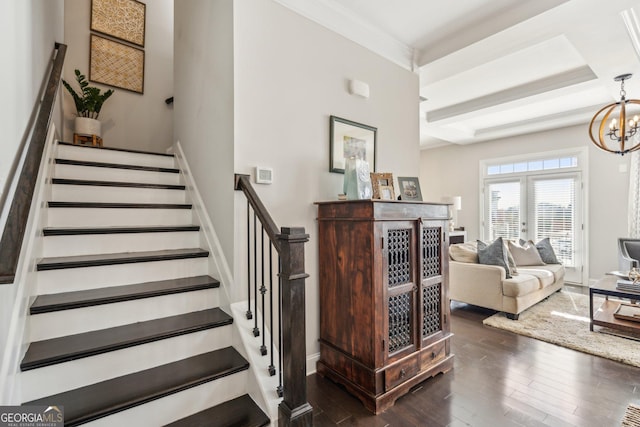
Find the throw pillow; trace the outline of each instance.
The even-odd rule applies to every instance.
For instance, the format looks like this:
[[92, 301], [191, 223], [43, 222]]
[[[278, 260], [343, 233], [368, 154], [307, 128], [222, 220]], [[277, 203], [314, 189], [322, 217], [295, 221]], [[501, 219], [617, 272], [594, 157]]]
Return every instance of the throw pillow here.
[[545, 238], [535, 244], [535, 245], [543, 262], [547, 264], [560, 264], [552, 247], [549, 238]]
[[504, 243], [501, 237], [499, 237], [491, 243], [487, 244], [479, 240], [477, 241], [478, 255], [478, 260], [480, 264], [491, 265], [496, 265], [504, 268], [506, 273], [506, 278], [512, 278], [508, 264], [508, 258]]
[[452, 260], [460, 262], [473, 263], [478, 263], [478, 256], [476, 244], [471, 242], [466, 242], [468, 243], [463, 243], [450, 245], [449, 250], [449, 255]]
[[508, 248], [512, 255], [517, 266], [522, 266], [543, 265], [545, 264], [542, 259], [535, 245], [530, 242], [525, 242], [524, 245], [518, 245], [508, 240]]
[[509, 242], [507, 240], [503, 240], [505, 245], [505, 250], [507, 254], [507, 259], [510, 272], [512, 276], [518, 275], [517, 266], [513, 257], [513, 256], [508, 248], [507, 242]]

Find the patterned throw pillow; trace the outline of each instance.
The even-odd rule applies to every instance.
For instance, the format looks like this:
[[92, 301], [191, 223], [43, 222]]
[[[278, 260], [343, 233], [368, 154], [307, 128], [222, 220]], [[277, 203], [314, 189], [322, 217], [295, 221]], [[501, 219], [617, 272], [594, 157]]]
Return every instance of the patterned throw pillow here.
[[551, 244], [549, 238], [545, 238], [534, 245], [537, 249], [543, 262], [547, 264], [560, 264], [559, 260], [558, 260]]
[[502, 266], [505, 270], [506, 274], [506, 278], [511, 278], [510, 269], [509, 270], [507, 250], [501, 237], [499, 237], [491, 243], [487, 244], [479, 240], [477, 241], [478, 255], [479, 264]]

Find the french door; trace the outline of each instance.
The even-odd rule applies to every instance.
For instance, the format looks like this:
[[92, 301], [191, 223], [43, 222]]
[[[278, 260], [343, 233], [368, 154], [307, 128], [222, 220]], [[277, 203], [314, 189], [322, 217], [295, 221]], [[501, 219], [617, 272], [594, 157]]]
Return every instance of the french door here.
[[514, 240], [522, 239], [537, 242], [544, 238], [549, 238], [558, 259], [565, 267], [565, 281], [579, 283], [583, 283], [583, 250], [582, 185], [580, 171], [567, 173], [548, 173], [498, 179], [484, 179], [484, 238], [489, 241], [499, 237]]

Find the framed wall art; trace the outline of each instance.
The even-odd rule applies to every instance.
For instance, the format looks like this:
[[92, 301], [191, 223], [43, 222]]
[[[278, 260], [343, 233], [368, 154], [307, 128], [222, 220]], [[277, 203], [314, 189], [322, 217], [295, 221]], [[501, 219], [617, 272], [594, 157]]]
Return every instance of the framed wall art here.
[[146, 4], [136, 0], [92, 0], [91, 7], [91, 30], [143, 47], [144, 47], [145, 39], [145, 24]]
[[370, 174], [373, 192], [372, 199], [391, 200], [395, 200], [395, 194], [393, 184], [393, 177], [391, 173], [372, 173]]
[[98, 36], [92, 34], [90, 45], [90, 66], [89, 79], [92, 81], [135, 92], [142, 94], [144, 86], [144, 51], [140, 49]]
[[[371, 171], [375, 171], [376, 151], [376, 137], [377, 129], [373, 127], [334, 116], [330, 116], [330, 172], [344, 174], [345, 166], [345, 157], [353, 155], [360, 156], [368, 162]], [[358, 153], [349, 152], [349, 147], [358, 147]], [[345, 142], [355, 142], [359, 144], [345, 144]]]
[[398, 177], [399, 192], [400, 194], [401, 200], [408, 201], [422, 201], [422, 196], [418, 177]]

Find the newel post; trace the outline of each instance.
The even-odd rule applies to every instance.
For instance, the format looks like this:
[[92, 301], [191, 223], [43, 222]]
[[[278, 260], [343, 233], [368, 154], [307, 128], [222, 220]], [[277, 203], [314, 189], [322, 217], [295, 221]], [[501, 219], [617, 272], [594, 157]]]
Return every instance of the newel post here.
[[304, 244], [310, 240], [303, 227], [290, 228], [282, 227], [278, 239], [282, 249], [280, 253], [281, 269], [282, 327], [281, 331], [282, 341], [281, 355], [283, 360], [283, 400], [279, 406], [279, 426], [294, 427], [313, 426], [312, 407], [307, 401], [306, 376], [306, 341], [305, 318], [305, 280], [308, 276], [304, 269]]

